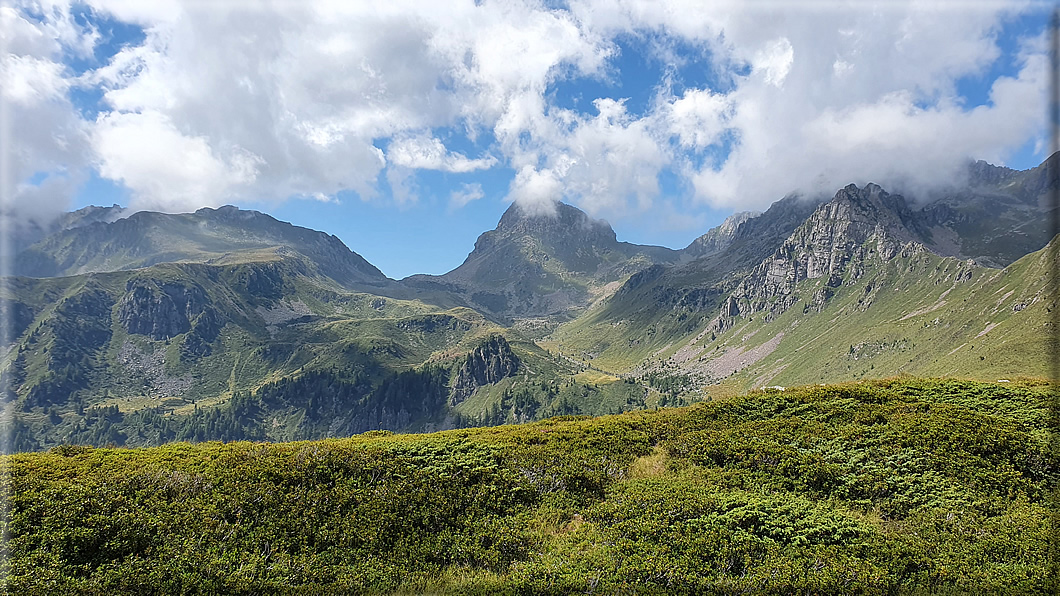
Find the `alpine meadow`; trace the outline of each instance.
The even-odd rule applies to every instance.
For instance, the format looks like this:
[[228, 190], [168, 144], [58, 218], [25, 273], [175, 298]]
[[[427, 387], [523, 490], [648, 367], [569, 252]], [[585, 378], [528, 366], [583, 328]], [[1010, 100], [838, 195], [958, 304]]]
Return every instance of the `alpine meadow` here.
[[1042, 124], [1055, 63], [1046, 7], [1031, 3], [726, 5], [681, 2], [461, 1], [442, 9], [415, 2], [251, 6], [18, 0], [0, 5], [0, 126], [3, 257], [0, 269], [0, 576], [5, 594], [1041, 594], [1060, 590], [1059, 385], [1060, 153]]

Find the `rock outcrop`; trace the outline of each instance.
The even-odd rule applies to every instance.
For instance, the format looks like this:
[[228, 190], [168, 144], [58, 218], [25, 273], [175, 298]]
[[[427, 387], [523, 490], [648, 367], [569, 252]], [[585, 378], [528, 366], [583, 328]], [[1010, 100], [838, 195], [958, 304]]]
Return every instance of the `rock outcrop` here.
[[457, 372], [449, 401], [450, 405], [456, 405], [471, 396], [477, 388], [500, 381], [515, 374], [520, 366], [520, 361], [502, 335], [492, 335], [469, 354]]
[[[177, 283], [140, 279], [134, 279], [127, 282], [125, 295], [121, 298], [118, 308], [119, 321], [128, 333], [148, 336], [155, 340], [162, 340], [171, 338], [191, 330], [193, 320], [198, 320], [210, 306], [210, 302], [204, 291], [197, 286]], [[216, 313], [206, 316], [206, 323], [212, 327], [216, 324]]]
[[891, 260], [910, 244], [919, 245], [924, 235], [923, 226], [902, 196], [888, 193], [877, 185], [871, 183], [861, 188], [852, 184], [838, 191], [832, 200], [822, 205], [770, 256], [753, 269], [731, 294], [716, 325], [719, 331], [727, 327], [725, 318], [765, 311], [772, 315], [781, 314], [801, 299], [795, 293], [796, 285], [807, 279], [822, 279], [825, 290], [814, 294], [810, 301], [814, 310], [819, 310], [832, 294], [831, 290], [843, 284], [846, 277], [855, 280], [861, 277], [867, 259]]

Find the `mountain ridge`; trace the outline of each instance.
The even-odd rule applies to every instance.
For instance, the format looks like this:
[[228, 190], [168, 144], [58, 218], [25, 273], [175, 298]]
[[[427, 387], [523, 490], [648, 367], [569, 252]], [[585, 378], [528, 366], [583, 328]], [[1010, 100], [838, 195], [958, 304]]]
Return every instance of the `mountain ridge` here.
[[[561, 202], [552, 216], [526, 213], [514, 203], [457, 268], [443, 275], [391, 280], [332, 235], [291, 225], [261, 213], [226, 207], [176, 215], [142, 212], [113, 222], [114, 208], [80, 210], [60, 230], [22, 253], [23, 268], [42, 258], [62, 277], [11, 277], [0, 288], [0, 313], [11, 322], [11, 343], [0, 347], [0, 378], [16, 448], [39, 449], [70, 440], [136, 445], [169, 440], [318, 438], [379, 428], [413, 431], [526, 421], [557, 414], [600, 414], [708, 399], [733, 387], [836, 381], [898, 373], [1012, 376], [1045, 374], [1037, 338], [1050, 325], [1043, 284], [1048, 260], [1043, 228], [1026, 227], [1046, 218], [1041, 193], [1052, 188], [1048, 163], [1023, 173], [977, 163], [972, 167], [976, 186], [950, 191], [929, 204], [871, 183], [842, 187], [832, 195], [786, 196], [759, 214], [736, 214], [680, 251], [621, 242], [609, 224]], [[1015, 226], [1026, 231], [1012, 246], [998, 244]]]
[[443, 287], [464, 296], [468, 304], [500, 316], [509, 321], [522, 317], [556, 317], [568, 319], [590, 303], [614, 291], [608, 285], [624, 280], [629, 275], [658, 262], [678, 262], [681, 258], [680, 252], [662, 247], [639, 245], [618, 241], [615, 232], [605, 221], [593, 219], [577, 208], [563, 203], [557, 203], [555, 212], [546, 214], [526, 213], [516, 202], [505, 211], [495, 229], [480, 234], [472, 251], [460, 266], [440, 276], [416, 275], [401, 280], [418, 287]]
[[375, 267], [347, 247], [336, 236], [283, 222], [261, 212], [227, 206], [216, 209], [204, 208], [190, 214], [171, 214], [143, 211], [112, 221], [92, 221], [83, 225], [65, 228], [18, 253], [13, 261], [16, 275], [49, 277], [140, 268], [167, 262], [195, 262], [208, 263], [237, 262], [242, 259], [273, 260], [298, 252], [310, 259], [329, 277], [341, 284], [384, 284], [389, 280]]

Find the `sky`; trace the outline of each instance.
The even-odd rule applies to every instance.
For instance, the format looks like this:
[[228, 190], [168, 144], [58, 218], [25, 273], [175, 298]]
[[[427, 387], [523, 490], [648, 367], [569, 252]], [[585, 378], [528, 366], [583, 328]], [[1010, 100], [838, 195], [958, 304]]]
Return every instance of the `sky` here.
[[735, 211], [760, 210], [791, 192], [830, 194], [846, 184], [872, 182], [914, 190], [952, 183], [970, 158], [1027, 170], [1046, 158], [1047, 4], [1039, 2], [705, 2], [694, 0], [269, 1], [0, 1], [0, 190], [6, 222], [45, 222], [62, 212], [93, 204], [173, 212], [232, 204], [335, 235], [391, 277], [445, 272], [461, 264], [480, 233], [493, 227], [512, 202], [546, 217], [563, 200], [613, 224], [620, 240], [681, 248]]

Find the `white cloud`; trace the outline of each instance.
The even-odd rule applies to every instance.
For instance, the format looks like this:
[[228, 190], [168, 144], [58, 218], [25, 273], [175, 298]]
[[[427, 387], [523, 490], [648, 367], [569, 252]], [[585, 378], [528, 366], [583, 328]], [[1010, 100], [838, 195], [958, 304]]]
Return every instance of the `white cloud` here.
[[463, 184], [457, 189], [450, 194], [450, 208], [457, 209], [464, 207], [469, 203], [483, 198], [485, 196], [481, 185], [476, 183], [471, 184]]
[[26, 106], [38, 103], [65, 99], [65, 94], [70, 85], [69, 81], [61, 75], [64, 69], [61, 64], [45, 59], [29, 56], [8, 55], [4, 60], [0, 61], [0, 95], [5, 101]]
[[570, 117], [573, 124], [567, 133], [550, 140], [557, 149], [548, 160], [554, 172], [561, 177], [564, 196], [594, 215], [624, 216], [629, 212], [645, 211], [659, 193], [658, 174], [669, 161], [664, 138], [658, 134], [655, 116], [636, 118], [629, 116], [623, 102], [607, 99], [597, 99], [594, 103], [599, 115], [593, 117]]
[[[370, 199], [389, 185], [391, 201], [411, 206], [417, 197], [416, 171], [431, 170], [469, 175], [501, 165], [515, 171], [508, 198], [545, 213], [560, 198], [610, 218], [681, 206], [674, 196], [660, 201], [659, 175], [672, 171], [700, 203], [720, 208], [760, 208], [794, 189], [825, 189], [868, 179], [928, 182], [972, 157], [1000, 161], [1038, 134], [1044, 106], [1043, 47], [1028, 43], [1015, 76], [993, 80], [989, 104], [971, 109], [956, 93], [958, 79], [983, 75], [1000, 56], [997, 36], [1004, 18], [1036, 7], [1026, 2], [934, 5], [912, 0], [864, 7], [861, 3], [752, 5], [692, 0], [570, 0], [569, 9], [553, 9], [532, 0], [457, 0], [440, 4], [403, 0], [383, 4], [329, 1], [272, 4], [179, 2], [147, 3], [128, 0], [90, 0], [95, 9], [145, 28], [146, 41], [123, 49], [101, 66], [77, 77], [62, 63], [63, 55], [90, 56], [101, 33], [78, 23], [65, 2], [41, 0], [31, 10], [43, 18], [27, 19], [24, 4], [0, 8], [7, 44], [1, 93], [14, 108], [12, 132], [20, 144], [11, 194], [37, 172], [53, 172], [74, 185], [87, 163], [130, 188], [139, 206], [180, 210], [245, 198], [332, 197], [345, 190]], [[671, 89], [667, 80], [645, 82], [658, 90], [645, 111], [631, 115], [621, 97], [587, 97], [581, 111], [560, 108], [548, 89], [559, 80], [612, 77], [620, 40], [638, 39], [647, 47], [691, 47], [705, 56], [713, 87]], [[103, 115], [85, 122], [67, 97], [72, 88], [103, 90]], [[452, 134], [490, 141], [471, 155], [450, 150]], [[475, 199], [474, 185], [453, 191], [451, 205]]]
[[90, 154], [87, 141], [87, 123], [79, 116], [66, 95], [71, 85], [68, 69], [62, 62], [63, 54], [86, 56], [100, 36], [93, 28], [78, 26], [65, 5], [40, 2], [35, 5], [36, 18], [27, 18], [16, 6], [0, 5], [0, 29], [3, 33], [0, 55], [0, 100], [4, 105], [3, 137], [0, 141], [7, 167], [0, 185], [0, 194], [4, 199], [0, 215], [18, 226], [29, 222], [44, 223], [56, 214], [69, 208], [73, 196], [87, 178], [86, 168]]
[[230, 189], [253, 183], [261, 160], [237, 148], [227, 156], [218, 156], [205, 138], [188, 136], [181, 133], [167, 117], [156, 112], [108, 114], [98, 120], [93, 131], [92, 145], [99, 160], [98, 168], [101, 175], [124, 183], [134, 192], [131, 208], [170, 211], [189, 211], [201, 206], [216, 206], [224, 203], [230, 196]]
[[725, 95], [714, 93], [705, 89], [688, 89], [681, 96], [663, 104], [661, 111], [667, 112], [665, 118], [669, 125], [669, 133], [677, 137], [681, 146], [690, 149], [702, 149], [717, 142], [726, 127], [725, 121], [732, 109], [731, 101]]
[[[958, 76], [974, 75], [991, 64], [998, 54], [995, 38], [999, 15], [977, 7], [932, 11], [913, 5], [906, 11], [893, 9], [882, 14], [874, 27], [861, 26], [868, 15], [851, 11], [809, 15], [787, 15], [788, 33], [795, 57], [780, 89], [752, 76], [744, 79], [725, 97], [735, 107], [725, 123], [738, 139], [732, 152], [720, 163], [709, 163], [690, 174], [698, 198], [716, 207], [759, 208], [793, 190], [829, 193], [850, 182], [874, 182], [920, 188], [951, 182], [967, 159], [980, 158], [1000, 163], [1039, 131], [1044, 110], [1045, 71], [1042, 55], [1026, 49], [1017, 76], [994, 81], [988, 105], [967, 109], [954, 91]], [[739, 40], [751, 33], [739, 28], [731, 30], [732, 39]]]
[[776, 87], [780, 87], [790, 71], [794, 60], [794, 49], [789, 40], [782, 37], [768, 43], [755, 53], [752, 63], [755, 71], [762, 73], [765, 82]]
[[509, 196], [513, 201], [517, 202], [529, 213], [539, 215], [554, 215], [556, 210], [556, 203], [561, 196], [561, 182], [551, 170], [538, 170], [530, 166], [526, 166], [519, 170], [511, 184]]
[[448, 151], [439, 139], [424, 135], [400, 138], [393, 141], [386, 152], [389, 161], [401, 166], [416, 169], [440, 170], [448, 172], [465, 173], [489, 168], [496, 164], [497, 160], [491, 156], [478, 159], [470, 159], [462, 154]]

